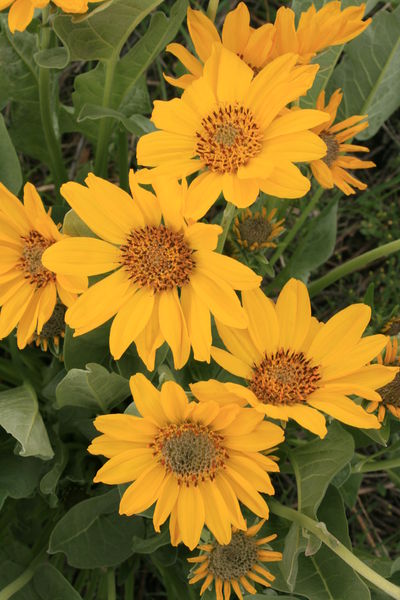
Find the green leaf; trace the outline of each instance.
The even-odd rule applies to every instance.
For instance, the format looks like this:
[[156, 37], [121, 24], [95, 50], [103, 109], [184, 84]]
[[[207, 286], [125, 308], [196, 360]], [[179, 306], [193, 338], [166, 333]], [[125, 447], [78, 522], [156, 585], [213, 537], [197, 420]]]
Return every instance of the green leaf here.
[[306, 282], [311, 272], [326, 262], [333, 252], [335, 247], [337, 227], [337, 203], [334, 203], [328, 210], [323, 212], [316, 218], [312, 222], [306, 234], [299, 243], [287, 266], [284, 270], [284, 274], [280, 275], [280, 282], [282, 285], [293, 276]]
[[64, 234], [75, 237], [97, 237], [93, 232], [86, 224], [77, 214], [72, 208], [66, 214], [64, 218], [63, 225], [62, 229]]
[[68, 65], [69, 61], [69, 53], [67, 49], [63, 47], [56, 47], [39, 51], [33, 55], [36, 63], [39, 67], [51, 69], [64, 69]]
[[170, 545], [170, 536], [169, 529], [167, 528], [161, 533], [144, 539], [139, 537], [134, 536], [132, 542], [132, 548], [135, 553], [144, 554], [151, 554], [160, 548], [166, 545]]
[[40, 413], [36, 394], [33, 388], [23, 385], [23, 386], [0, 392], [0, 425], [19, 442], [20, 446], [19, 454], [22, 456], [36, 456], [45, 460], [51, 459], [54, 454], [50, 444], [45, 426]]
[[320, 93], [327, 88], [329, 82], [334, 72], [335, 67], [343, 50], [344, 45], [337, 46], [331, 46], [312, 59], [311, 63], [320, 65], [312, 87], [309, 91], [306, 96], [300, 99], [300, 106], [303, 108], [315, 108], [317, 99]]
[[54, 28], [57, 34], [67, 48], [69, 49], [71, 60], [109, 60], [116, 52], [119, 56], [124, 41], [148, 14], [161, 4], [162, 0], [113, 0], [115, 1], [104, 10], [95, 12], [79, 22], [66, 15], [57, 16], [54, 21]]
[[290, 453], [290, 458], [296, 477], [298, 496], [298, 509], [305, 514], [315, 519], [317, 509], [323, 498], [329, 484], [337, 473], [351, 460], [354, 454], [354, 442], [352, 436], [343, 429], [338, 423], [334, 422], [329, 428], [326, 437], [321, 440], [317, 439], [310, 442]]
[[0, 182], [4, 184], [9, 190], [15, 194], [17, 194], [21, 188], [23, 179], [20, 165], [18, 157], [8, 132], [2, 115], [0, 113], [0, 154], [1, 158], [0, 165]]
[[398, 75], [400, 68], [400, 6], [391, 12], [383, 10], [375, 15], [371, 24], [361, 35], [346, 46], [344, 59], [335, 71], [331, 84], [332, 90], [338, 87], [342, 87], [344, 95], [339, 113], [343, 116], [360, 115], [368, 114], [369, 128], [357, 135], [357, 139], [368, 139], [373, 136], [390, 116], [400, 105], [400, 79]]
[[149, 119], [140, 114], [127, 117], [122, 113], [113, 109], [108, 109], [97, 105], [85, 104], [82, 108], [78, 116], [78, 122], [81, 122], [87, 119], [92, 120], [98, 120], [105, 117], [109, 117], [117, 121], [121, 122], [127, 131], [138, 136], [148, 133], [155, 130], [155, 127]]
[[109, 333], [110, 325], [107, 323], [84, 335], [73, 337], [73, 330], [66, 326], [64, 342], [64, 365], [67, 370], [74, 368], [85, 368], [86, 364], [92, 362], [101, 363], [108, 359], [109, 355]]
[[32, 458], [23, 458], [15, 455], [5, 456], [0, 455], [0, 510], [6, 498], [9, 497], [16, 499], [25, 498], [31, 495], [38, 485], [43, 466], [43, 462], [38, 459]]
[[33, 580], [33, 586], [36, 592], [42, 600], [82, 600], [81, 595], [75, 590], [64, 576], [54, 567], [50, 564], [41, 564], [36, 568]]
[[49, 503], [52, 508], [58, 504], [58, 498], [55, 492], [58, 482], [68, 462], [68, 447], [57, 438], [56, 437], [55, 448], [55, 456], [52, 464], [46, 474], [42, 478], [40, 482], [40, 491], [44, 494], [49, 496]]
[[144, 532], [143, 520], [138, 517], [127, 517], [118, 515], [119, 496], [118, 491], [115, 489], [110, 492], [78, 503], [65, 514], [55, 527], [50, 537], [48, 552], [52, 554], [61, 552], [65, 554], [70, 565], [82, 569], [88, 569], [115, 566], [127, 559], [132, 553], [132, 536], [143, 536]]
[[56, 391], [56, 400], [58, 408], [66, 406], [78, 406], [92, 409], [96, 412], [107, 413], [130, 395], [129, 384], [127, 380], [116, 373], [110, 373], [102, 366], [95, 363], [88, 363], [85, 370], [72, 368], [58, 385]]

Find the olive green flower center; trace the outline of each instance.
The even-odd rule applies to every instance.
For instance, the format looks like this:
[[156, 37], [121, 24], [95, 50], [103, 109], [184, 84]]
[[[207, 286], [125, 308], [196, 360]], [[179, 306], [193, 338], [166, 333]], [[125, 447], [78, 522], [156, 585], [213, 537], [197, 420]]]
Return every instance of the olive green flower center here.
[[257, 545], [253, 538], [246, 535], [239, 531], [232, 533], [231, 543], [225, 545], [221, 545], [217, 543], [211, 552], [208, 567], [209, 572], [213, 574], [215, 578], [225, 581], [237, 580], [246, 575], [252, 568], [257, 563], [258, 557]]

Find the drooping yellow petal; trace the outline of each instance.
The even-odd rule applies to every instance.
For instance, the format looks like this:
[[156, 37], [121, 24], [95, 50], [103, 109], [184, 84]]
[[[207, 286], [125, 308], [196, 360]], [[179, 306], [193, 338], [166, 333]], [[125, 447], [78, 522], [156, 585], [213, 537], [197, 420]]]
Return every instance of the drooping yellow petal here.
[[174, 365], [176, 369], [182, 368], [186, 363], [188, 359], [190, 351], [190, 342], [186, 324], [178, 296], [176, 288], [169, 291], [165, 291], [160, 294], [159, 305], [159, 322], [161, 332], [168, 344], [171, 348], [174, 359]]
[[210, 353], [212, 340], [211, 329], [211, 320], [209, 308], [207, 306], [195, 292], [189, 283], [181, 289], [181, 294], [180, 301], [190, 340], [194, 355], [195, 360], [210, 362]]
[[219, 253], [206, 250], [201, 250], [196, 253], [195, 258], [198, 271], [203, 273], [209, 277], [213, 277], [217, 281], [224, 280], [229, 285], [238, 290], [254, 289], [260, 286], [262, 278], [255, 273], [250, 268], [238, 261], [232, 258]]
[[243, 328], [247, 326], [247, 318], [233, 289], [226, 283], [223, 280], [219, 281], [212, 279], [203, 272], [197, 271], [191, 275], [190, 282], [195, 292], [208, 307], [212, 314], [222, 322], [232, 327]]
[[200, 539], [201, 532], [203, 528], [205, 520], [205, 508], [202, 494], [198, 487], [190, 487], [182, 486], [180, 490], [177, 502], [177, 507], [178, 523], [183, 542], [192, 550], [196, 547]]
[[376, 416], [369, 414], [360, 406], [345, 396], [339, 393], [329, 393], [321, 390], [314, 393], [307, 402], [315, 408], [322, 411], [336, 419], [344, 423], [358, 428], [377, 429], [381, 426]]
[[106, 273], [114, 270], [119, 267], [121, 255], [119, 249], [111, 244], [98, 239], [87, 237], [67, 237], [52, 245], [43, 253], [42, 260], [45, 267], [52, 271], [61, 273], [67, 275], [96, 275]]
[[135, 482], [131, 484], [122, 496], [119, 509], [119, 513], [128, 515], [128, 516], [142, 512], [151, 506], [156, 500], [158, 495], [159, 489], [162, 484], [166, 474], [165, 468], [155, 463], [143, 473], [139, 477]]

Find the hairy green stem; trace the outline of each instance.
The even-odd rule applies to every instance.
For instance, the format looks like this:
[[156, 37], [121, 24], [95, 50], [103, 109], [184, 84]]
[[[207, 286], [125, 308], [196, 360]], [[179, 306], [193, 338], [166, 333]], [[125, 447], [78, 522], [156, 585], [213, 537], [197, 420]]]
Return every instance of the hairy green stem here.
[[359, 574], [378, 588], [385, 592], [393, 599], [400, 600], [400, 588], [387, 580], [365, 564], [359, 559], [345, 546], [334, 536], [328, 531], [324, 523], [316, 521], [298, 511], [282, 505], [271, 498], [269, 501], [269, 506], [272, 513], [278, 516], [295, 523], [311, 532], [327, 546], [338, 556]]
[[236, 207], [232, 204], [228, 202], [223, 213], [222, 218], [220, 224], [223, 230], [219, 237], [218, 243], [216, 251], [222, 254], [227, 236], [233, 219], [234, 219], [236, 212]]
[[17, 592], [27, 585], [32, 578], [34, 574], [36, 566], [42, 561], [46, 554], [47, 544], [46, 549], [42, 549], [38, 554], [32, 561], [28, 567], [19, 576], [6, 586], [0, 591], [0, 600], [8, 600], [14, 596]]
[[384, 470], [396, 468], [400, 467], [400, 458], [396, 458], [394, 459], [390, 459], [379, 461], [366, 461], [361, 464], [355, 465], [351, 472], [355, 473], [365, 473]]
[[343, 264], [333, 269], [327, 274], [312, 282], [308, 287], [309, 293], [311, 297], [315, 295], [339, 279], [349, 274], [364, 268], [372, 262], [400, 251], [400, 239], [390, 242], [372, 250], [364, 253], [359, 256], [349, 260]]
[[116, 600], [116, 593], [115, 574], [114, 569], [109, 569], [107, 573], [107, 600]]
[[[44, 137], [49, 157], [49, 166], [56, 190], [56, 196], [59, 202], [63, 202], [59, 192], [60, 185], [68, 179], [62, 156], [61, 147], [56, 135], [53, 123], [55, 116], [51, 99], [52, 92], [51, 85], [50, 69], [39, 67], [39, 99], [41, 119]], [[41, 37], [41, 42], [40, 46], [42, 50], [49, 48], [51, 39], [51, 31], [47, 24], [48, 20], [49, 11], [48, 7], [43, 9], [42, 14], [43, 15]]]
[[269, 261], [270, 265], [273, 266], [277, 261], [297, 234], [303, 225], [309, 215], [315, 207], [322, 195], [325, 190], [320, 186], [316, 191], [312, 197], [310, 201], [305, 207], [292, 228], [290, 229], [285, 237], [279, 245]]
[[[108, 117], [103, 117], [100, 122], [96, 150], [94, 170], [96, 175], [102, 177], [106, 177], [107, 173], [109, 139], [112, 131], [112, 120]], [[108, 108], [110, 104], [113, 86], [115, 71], [117, 63], [119, 57], [119, 53], [114, 52], [112, 57], [105, 63], [105, 81], [102, 105], [104, 108]]]
[[219, 0], [209, 0], [209, 2], [207, 10], [207, 16], [214, 22], [215, 20], [219, 4]]

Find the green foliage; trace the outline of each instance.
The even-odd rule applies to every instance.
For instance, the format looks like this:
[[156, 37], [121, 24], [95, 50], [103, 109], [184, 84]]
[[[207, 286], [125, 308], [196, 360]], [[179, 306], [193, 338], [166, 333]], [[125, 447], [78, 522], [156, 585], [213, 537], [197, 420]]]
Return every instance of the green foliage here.
[[49, 564], [43, 564], [36, 569], [33, 580], [33, 586], [36, 592], [39, 596], [41, 600], [82, 600], [81, 596], [62, 575], [58, 570]]
[[21, 169], [16, 152], [9, 135], [2, 116], [0, 113], [0, 154], [2, 157], [0, 164], [0, 182], [4, 185], [11, 191], [16, 194], [18, 193], [22, 185], [22, 174]]

